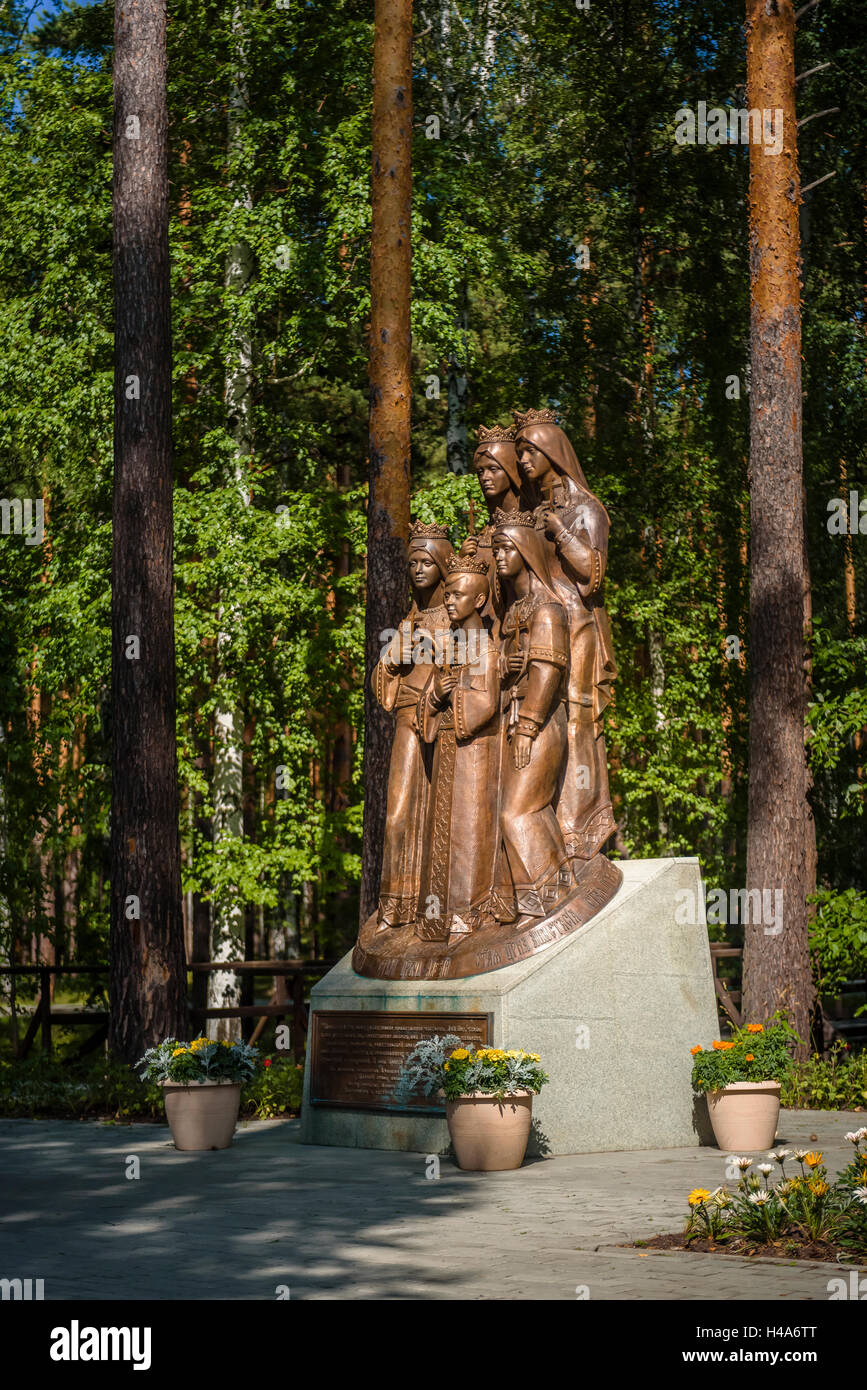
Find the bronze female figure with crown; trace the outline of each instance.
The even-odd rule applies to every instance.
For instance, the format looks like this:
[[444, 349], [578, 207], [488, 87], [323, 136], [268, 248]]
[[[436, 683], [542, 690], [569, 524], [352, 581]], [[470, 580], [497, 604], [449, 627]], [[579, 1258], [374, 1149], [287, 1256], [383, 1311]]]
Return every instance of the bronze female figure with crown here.
[[443, 603], [443, 589], [448, 562], [454, 553], [445, 528], [415, 523], [407, 549], [407, 566], [413, 602], [409, 613], [372, 672], [373, 687], [379, 704], [395, 714], [395, 731], [389, 771], [386, 825], [377, 923], [380, 928], [396, 928], [416, 921], [420, 880], [422, 843], [430, 786], [430, 757], [419, 737], [416, 714], [420, 694], [427, 688], [434, 671], [436, 635], [448, 632], [449, 618]]
[[478, 534], [472, 534], [465, 539], [461, 547], [461, 555], [484, 560], [487, 564], [490, 587], [489, 613], [493, 638], [498, 638], [503, 609], [501, 588], [493, 555], [493, 516], [496, 511], [509, 512], [519, 510], [522, 504], [523, 481], [518, 467], [514, 427], [495, 426], [490, 428], [480, 427], [477, 433], [478, 445], [475, 451], [472, 463], [490, 518]]
[[569, 750], [558, 800], [558, 815], [571, 857], [590, 861], [616, 829], [608, 787], [607, 761], [601, 715], [610, 701], [616, 666], [603, 592], [610, 522], [607, 512], [589, 488], [572, 446], [551, 410], [515, 412], [517, 454], [522, 476], [538, 493], [537, 524], [552, 544], [551, 573], [569, 615], [570, 643], [570, 671], [567, 694]]
[[444, 600], [455, 637], [482, 639], [452, 644], [455, 659], [438, 670], [419, 701], [418, 723], [422, 739], [434, 746], [430, 799], [424, 841], [417, 935], [424, 941], [445, 941], [453, 945], [465, 934], [515, 918], [514, 897], [507, 864], [499, 852], [499, 818], [502, 744], [500, 715], [501, 685], [498, 650], [490, 638], [490, 625], [483, 617], [489, 601], [489, 581], [486, 561], [464, 557], [449, 561]]

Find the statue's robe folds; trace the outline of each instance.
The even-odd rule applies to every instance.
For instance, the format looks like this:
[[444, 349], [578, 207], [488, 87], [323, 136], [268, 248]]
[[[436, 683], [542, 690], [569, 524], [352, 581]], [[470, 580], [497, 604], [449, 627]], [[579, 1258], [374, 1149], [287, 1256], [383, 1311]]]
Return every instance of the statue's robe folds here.
[[[589, 860], [615, 828], [609, 789], [606, 751], [601, 717], [611, 698], [611, 686], [617, 674], [609, 621], [603, 598], [609, 527], [607, 513], [595, 497], [578, 489], [570, 480], [562, 477], [548, 498], [566, 532], [554, 541], [551, 568], [554, 585], [568, 613], [570, 662], [567, 690], [568, 750], [557, 798], [557, 813], [570, 857]], [[591, 573], [587, 579], [580, 578], [577, 568], [586, 546], [590, 549]], [[544, 515], [540, 508], [537, 525], [544, 531]]]
[[507, 864], [499, 852], [499, 801], [502, 747], [498, 653], [492, 642], [486, 642], [478, 662], [449, 668], [458, 680], [446, 707], [437, 708], [431, 688], [419, 699], [419, 724], [422, 736], [434, 750], [421, 878], [420, 915], [415, 931], [424, 940], [452, 940], [497, 921], [514, 921], [514, 897]]
[[[419, 698], [427, 688], [435, 670], [433, 645], [437, 634], [446, 634], [451, 627], [445, 608], [441, 605], [426, 610], [412, 609], [386, 654], [373, 670], [372, 679], [375, 696], [384, 709], [395, 712], [395, 731], [390, 760], [385, 837], [383, 853], [378, 920], [381, 927], [400, 927], [417, 921], [425, 827], [430, 794], [433, 748], [421, 740], [417, 717]], [[419, 638], [428, 633], [431, 658], [419, 660]], [[400, 660], [415, 650], [416, 660]]]
[[[501, 833], [521, 915], [543, 917], [554, 911], [570, 889], [573, 881], [566, 847], [554, 807], [567, 749], [567, 718], [564, 698], [569, 666], [569, 626], [564, 606], [536, 593], [514, 602], [505, 614], [502, 627], [501, 669], [504, 673], [501, 701], [504, 714], [501, 807]], [[521, 716], [535, 720], [541, 728], [533, 741], [529, 763], [522, 768], [515, 767], [511, 744]], [[510, 658], [517, 655], [522, 663], [517, 672], [509, 670]]]

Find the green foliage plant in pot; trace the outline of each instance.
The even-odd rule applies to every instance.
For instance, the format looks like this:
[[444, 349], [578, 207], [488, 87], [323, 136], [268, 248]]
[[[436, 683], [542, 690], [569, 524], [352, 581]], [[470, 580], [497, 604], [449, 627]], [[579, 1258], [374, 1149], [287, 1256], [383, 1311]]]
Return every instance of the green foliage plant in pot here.
[[176, 1149], [186, 1151], [198, 1151], [229, 1148], [238, 1118], [242, 1085], [254, 1077], [259, 1066], [259, 1050], [243, 1042], [214, 1041], [201, 1036], [188, 1043], [169, 1038], [147, 1051], [137, 1065], [140, 1077], [162, 1086], [167, 1119]]
[[427, 1095], [440, 1092], [445, 1100], [446, 1118], [459, 1169], [470, 1171], [501, 1171], [519, 1168], [523, 1162], [531, 1128], [533, 1097], [549, 1079], [542, 1067], [539, 1055], [518, 1049], [508, 1050], [485, 1047], [474, 1050], [466, 1048], [456, 1036], [419, 1041], [406, 1059], [395, 1094], [400, 1098], [420, 1088]]
[[691, 1049], [693, 1060], [692, 1084], [698, 1093], [706, 1095], [710, 1119], [717, 1145], [724, 1150], [755, 1152], [772, 1148], [779, 1116], [781, 1083], [785, 1080], [793, 1064], [791, 1047], [801, 1041], [784, 1018], [776, 1015], [768, 1024], [748, 1023], [735, 1030], [729, 1040], [715, 1040], [707, 1050], [698, 1045]]

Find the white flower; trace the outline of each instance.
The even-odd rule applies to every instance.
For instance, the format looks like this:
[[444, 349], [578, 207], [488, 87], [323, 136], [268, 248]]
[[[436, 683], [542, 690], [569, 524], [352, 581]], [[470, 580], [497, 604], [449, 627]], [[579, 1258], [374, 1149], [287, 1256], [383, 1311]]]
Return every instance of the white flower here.
[[746, 1172], [752, 1165], [752, 1160], [747, 1157], [740, 1157], [732, 1155], [730, 1159], [742, 1172]]
[[767, 1191], [759, 1191], [750, 1194], [748, 1198], [749, 1202], [756, 1205], [762, 1205], [770, 1201], [771, 1194]]
[[797, 1149], [793, 1151], [793, 1156], [798, 1162], [802, 1162], [806, 1158], [807, 1154], [811, 1150], [803, 1149]]
[[856, 1132], [856, 1136], [859, 1141], [867, 1138], [867, 1127], [862, 1127]]
[[853, 1195], [858, 1202], [863, 1205], [867, 1205], [867, 1186], [863, 1186], [855, 1189]]
[[767, 1156], [771, 1159], [782, 1165], [785, 1159], [790, 1156], [790, 1150], [782, 1148], [770, 1152]]
[[758, 1167], [758, 1171], [763, 1174], [766, 1175], [773, 1171], [773, 1164], [759, 1164]]
[[847, 1132], [844, 1137], [849, 1142], [853, 1144], [859, 1144], [859, 1132]]

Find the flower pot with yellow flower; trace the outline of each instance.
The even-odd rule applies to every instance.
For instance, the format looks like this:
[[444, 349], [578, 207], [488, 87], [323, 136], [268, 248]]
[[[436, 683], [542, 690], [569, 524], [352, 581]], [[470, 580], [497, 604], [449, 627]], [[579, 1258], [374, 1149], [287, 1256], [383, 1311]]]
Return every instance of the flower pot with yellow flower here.
[[776, 1015], [768, 1024], [750, 1023], [734, 1031], [730, 1040], [715, 1040], [708, 1050], [698, 1045], [693, 1048], [693, 1086], [698, 1093], [706, 1095], [709, 1114], [716, 1142], [721, 1149], [755, 1151], [770, 1149], [774, 1142], [780, 1109], [780, 1087], [792, 1065], [792, 1045], [801, 1042], [786, 1020]]
[[520, 1168], [525, 1155], [532, 1122], [532, 1098], [548, 1080], [538, 1054], [517, 1049], [465, 1048], [458, 1038], [448, 1034], [444, 1039], [420, 1040], [404, 1063], [396, 1095], [402, 1096], [420, 1088], [428, 1095], [438, 1092], [444, 1096], [447, 1122], [459, 1169], [473, 1171], [501, 1171]]
[[256, 1074], [259, 1058], [258, 1049], [243, 1042], [214, 1041], [204, 1037], [199, 1037], [188, 1043], [171, 1038], [148, 1050], [137, 1064], [141, 1078], [154, 1081], [163, 1088], [166, 1114], [176, 1148], [187, 1152], [229, 1148], [238, 1117], [242, 1085]]

